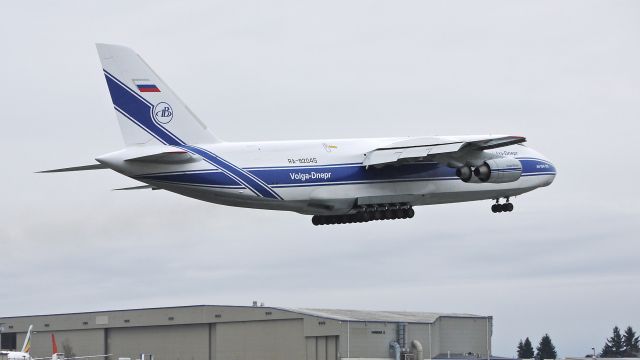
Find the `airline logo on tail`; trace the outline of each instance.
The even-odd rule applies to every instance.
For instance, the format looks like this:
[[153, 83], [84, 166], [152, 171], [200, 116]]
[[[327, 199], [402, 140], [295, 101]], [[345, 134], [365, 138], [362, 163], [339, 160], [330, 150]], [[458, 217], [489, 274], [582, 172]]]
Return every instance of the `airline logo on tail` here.
[[153, 111], [154, 116], [155, 120], [163, 124], [167, 124], [172, 120], [173, 116], [173, 109], [168, 103], [164, 102], [160, 102], [154, 106]]
[[148, 79], [133, 79], [133, 81], [137, 88], [139, 92], [161, 92], [159, 88], [153, 83]]

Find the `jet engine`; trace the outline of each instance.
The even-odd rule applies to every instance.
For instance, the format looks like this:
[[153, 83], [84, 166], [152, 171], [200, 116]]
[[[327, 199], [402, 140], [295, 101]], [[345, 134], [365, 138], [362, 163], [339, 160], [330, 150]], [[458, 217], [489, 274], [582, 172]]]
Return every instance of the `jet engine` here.
[[466, 166], [455, 169], [457, 170], [456, 171], [456, 176], [460, 178], [463, 182], [470, 182], [472, 179], [473, 175], [473, 171], [470, 167]]
[[521, 177], [522, 171], [522, 166], [519, 160], [512, 158], [502, 158], [498, 159], [486, 160], [482, 165], [476, 167], [473, 172], [476, 178], [484, 183], [507, 183], [516, 181]]

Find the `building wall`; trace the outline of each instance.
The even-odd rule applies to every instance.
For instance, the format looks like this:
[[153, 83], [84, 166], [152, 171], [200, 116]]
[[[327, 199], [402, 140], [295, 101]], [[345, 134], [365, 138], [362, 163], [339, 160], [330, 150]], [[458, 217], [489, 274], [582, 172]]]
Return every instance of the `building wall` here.
[[396, 324], [392, 323], [386, 323], [372, 322], [368, 323], [362, 322], [350, 322], [349, 327], [349, 347], [347, 350], [343, 345], [344, 351], [343, 356], [346, 357], [348, 352], [352, 358], [390, 358], [389, 345], [391, 341], [396, 339]]
[[298, 318], [293, 320], [280, 320], [256, 321], [233, 323], [222, 323], [216, 324], [215, 337], [215, 356], [211, 360], [301, 360], [306, 359], [306, 342], [303, 332], [303, 320]]
[[430, 351], [431, 344], [433, 343], [433, 338], [434, 332], [431, 328], [431, 335], [432, 339], [429, 338], [430, 334], [430, 328], [434, 325], [430, 324], [407, 324], [407, 348], [411, 350], [411, 342], [415, 340], [419, 341], [422, 346], [423, 350], [423, 355], [425, 359], [430, 358], [430, 353], [434, 356], [437, 354]]
[[445, 355], [449, 350], [452, 353], [469, 353], [480, 354], [481, 357], [486, 357], [488, 352], [490, 353], [490, 340], [492, 325], [492, 318], [464, 318], [442, 317], [438, 320], [439, 335], [438, 352]]
[[[432, 324], [407, 324], [406, 340], [407, 349], [411, 350], [411, 342], [415, 340], [419, 341], [423, 349], [423, 355], [425, 359], [445, 354], [449, 351], [453, 354], [461, 354], [470, 352], [485, 357], [487, 353], [487, 318], [456, 318], [442, 317]], [[389, 343], [396, 340], [397, 328], [397, 323], [352, 322], [348, 325], [349, 334], [347, 338], [346, 323], [339, 339], [339, 350], [342, 357], [347, 358], [347, 353], [352, 358], [392, 358], [392, 353], [389, 347]], [[489, 326], [489, 337], [491, 334], [491, 320]]]
[[137, 359], [141, 353], [152, 354], [156, 360], [209, 360], [209, 325], [203, 324], [191, 325], [157, 326], [147, 327], [115, 328], [107, 330], [107, 351], [114, 355], [112, 359], [123, 357]]
[[[32, 334], [32, 338], [31, 342], [32, 348], [31, 355], [34, 357], [50, 357], [52, 353], [51, 333], [55, 334], [56, 341], [59, 352], [63, 352], [63, 344], [68, 344], [73, 352], [76, 356], [105, 354], [105, 333], [103, 329], [88, 329], [86, 330], [78, 330], [56, 331], [52, 332], [48, 331], [38, 331]], [[23, 344], [26, 333], [17, 334], [19, 347]], [[65, 355], [70, 356], [70, 354]]]

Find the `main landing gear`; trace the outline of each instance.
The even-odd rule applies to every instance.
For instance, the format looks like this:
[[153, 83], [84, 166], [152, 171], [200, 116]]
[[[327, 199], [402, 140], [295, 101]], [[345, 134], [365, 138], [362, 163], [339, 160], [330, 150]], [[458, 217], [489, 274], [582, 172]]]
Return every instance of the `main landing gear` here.
[[506, 202], [503, 204], [499, 203], [500, 199], [496, 199], [496, 203], [491, 206], [491, 209], [493, 213], [511, 212], [514, 208], [513, 204], [509, 202], [509, 198], [506, 198]]
[[389, 220], [413, 218], [415, 214], [415, 212], [409, 204], [390, 204], [388, 205], [384, 205], [364, 206], [358, 209], [358, 212], [350, 214], [336, 215], [314, 215], [312, 218], [312, 223], [317, 226], [320, 225], [328, 225], [354, 223], [360, 223], [378, 220]]

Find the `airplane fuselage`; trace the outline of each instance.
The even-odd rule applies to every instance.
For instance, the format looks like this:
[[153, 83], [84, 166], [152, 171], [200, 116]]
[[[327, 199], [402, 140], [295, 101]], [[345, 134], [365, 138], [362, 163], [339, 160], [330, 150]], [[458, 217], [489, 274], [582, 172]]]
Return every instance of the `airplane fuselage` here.
[[32, 359], [29, 353], [12, 351], [14, 352], [4, 352], [4, 351], [0, 353], [0, 355], [6, 356], [6, 360], [30, 360]]
[[550, 184], [554, 179], [556, 171], [552, 163], [533, 149], [519, 144], [486, 151], [504, 157], [516, 158], [522, 165], [522, 175], [517, 181], [499, 184], [463, 182], [456, 174], [455, 168], [430, 161], [394, 164], [381, 166], [364, 166], [363, 162], [368, 151], [406, 138], [360, 139], [255, 142], [235, 142], [177, 147], [176, 150], [186, 151], [193, 157], [185, 162], [164, 162], [125, 161], [137, 148], [129, 148], [95, 159], [116, 171], [152, 186], [201, 200], [226, 205], [265, 209], [294, 211], [305, 214], [343, 214], [351, 212], [359, 206], [399, 203], [415, 206], [513, 197]]

